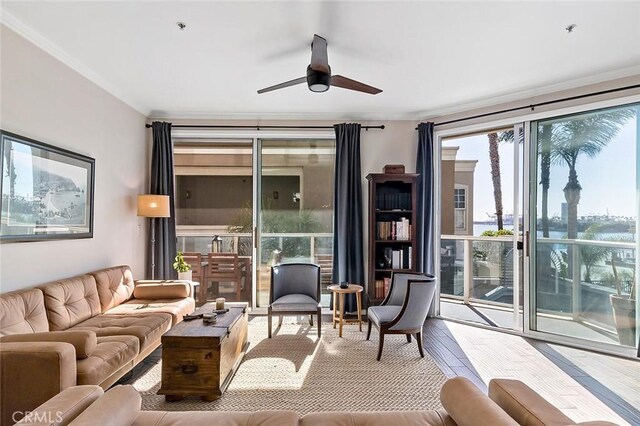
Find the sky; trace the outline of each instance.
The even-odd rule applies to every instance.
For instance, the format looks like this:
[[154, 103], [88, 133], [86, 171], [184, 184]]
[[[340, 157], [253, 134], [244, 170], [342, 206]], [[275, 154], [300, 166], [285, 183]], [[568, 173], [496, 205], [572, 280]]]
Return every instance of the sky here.
[[[637, 137], [636, 120], [633, 119], [626, 123], [616, 137], [593, 159], [580, 155], [576, 169], [579, 181], [583, 189], [577, 215], [603, 215], [608, 213], [612, 216], [636, 216], [636, 141]], [[459, 146], [457, 159], [466, 160], [478, 160], [475, 171], [474, 221], [488, 220], [487, 214], [493, 214], [495, 210], [489, 160], [488, 139], [486, 134], [446, 140], [442, 142], [444, 146]], [[513, 212], [514, 165], [514, 147], [512, 143], [501, 143], [499, 147], [503, 202], [503, 210], [507, 213]], [[549, 198], [549, 216], [560, 215], [562, 202], [565, 202], [563, 190], [568, 178], [568, 168], [565, 163], [551, 167]], [[542, 191], [539, 184], [537, 190]]]
[[[36, 156], [31, 155], [32, 148], [24, 144], [15, 141], [13, 145], [14, 149], [13, 158], [16, 174], [15, 189], [15, 194], [21, 196], [32, 197], [34, 193], [33, 182], [33, 167], [36, 166], [43, 170], [71, 179], [79, 188], [86, 189], [87, 170], [83, 168], [73, 165]], [[9, 179], [4, 178], [3, 181], [3, 193], [8, 193], [9, 183]]]

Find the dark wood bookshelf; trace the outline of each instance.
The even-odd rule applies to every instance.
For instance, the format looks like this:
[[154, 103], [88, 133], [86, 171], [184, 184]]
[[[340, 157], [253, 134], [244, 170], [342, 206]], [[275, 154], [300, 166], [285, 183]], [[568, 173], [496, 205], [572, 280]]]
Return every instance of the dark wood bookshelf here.
[[[417, 252], [415, 223], [417, 223], [415, 210], [416, 204], [416, 190], [417, 174], [369, 174], [367, 178], [369, 187], [369, 231], [367, 299], [370, 305], [379, 305], [384, 298], [380, 293], [376, 294], [376, 282], [391, 277], [392, 272], [415, 272], [415, 259]], [[397, 230], [397, 222], [404, 220], [410, 227], [410, 238], [392, 239], [381, 239], [378, 232], [380, 222], [385, 222], [390, 225], [383, 224], [383, 230], [389, 231], [388, 226]], [[403, 253], [404, 267], [392, 269], [386, 260], [384, 255], [385, 249], [393, 251], [399, 251]], [[381, 269], [379, 263], [385, 261], [385, 267]], [[385, 231], [385, 236], [389, 235]]]

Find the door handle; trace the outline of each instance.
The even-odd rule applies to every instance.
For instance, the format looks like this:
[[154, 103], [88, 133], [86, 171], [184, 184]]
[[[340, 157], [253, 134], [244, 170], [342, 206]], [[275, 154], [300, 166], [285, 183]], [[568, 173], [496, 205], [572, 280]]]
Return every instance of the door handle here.
[[525, 248], [525, 256], [528, 257], [530, 256], [530, 231], [526, 231], [525, 234], [525, 242], [524, 240]]
[[254, 249], [257, 249], [258, 243], [258, 232], [257, 227], [254, 227], [253, 234]]

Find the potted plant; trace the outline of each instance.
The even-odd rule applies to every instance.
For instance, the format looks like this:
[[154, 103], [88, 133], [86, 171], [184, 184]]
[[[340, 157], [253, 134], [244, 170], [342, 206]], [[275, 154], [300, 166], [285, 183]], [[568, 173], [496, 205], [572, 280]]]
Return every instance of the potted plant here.
[[178, 251], [173, 264], [173, 268], [178, 272], [178, 279], [181, 280], [192, 281], [192, 272], [191, 267], [184, 259], [182, 251]]
[[634, 267], [631, 283], [631, 287], [628, 294], [623, 294], [622, 284], [615, 264], [618, 259], [618, 254], [614, 251], [611, 256], [611, 265], [613, 272], [616, 290], [616, 294], [611, 294], [610, 299], [615, 323], [619, 341], [621, 345], [635, 347], [636, 325], [636, 284], [635, 269]]

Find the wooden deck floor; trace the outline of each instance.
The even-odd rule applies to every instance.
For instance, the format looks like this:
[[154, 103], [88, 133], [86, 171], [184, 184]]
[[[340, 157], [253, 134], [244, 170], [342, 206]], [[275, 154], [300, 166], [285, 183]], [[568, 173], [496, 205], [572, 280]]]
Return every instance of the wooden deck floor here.
[[463, 376], [468, 378], [485, 391], [489, 380], [495, 377], [521, 379], [575, 421], [607, 420], [620, 424], [640, 425], [640, 361], [629, 360], [556, 345], [500, 332], [439, 319], [429, 319], [424, 328], [424, 347], [448, 377]]

